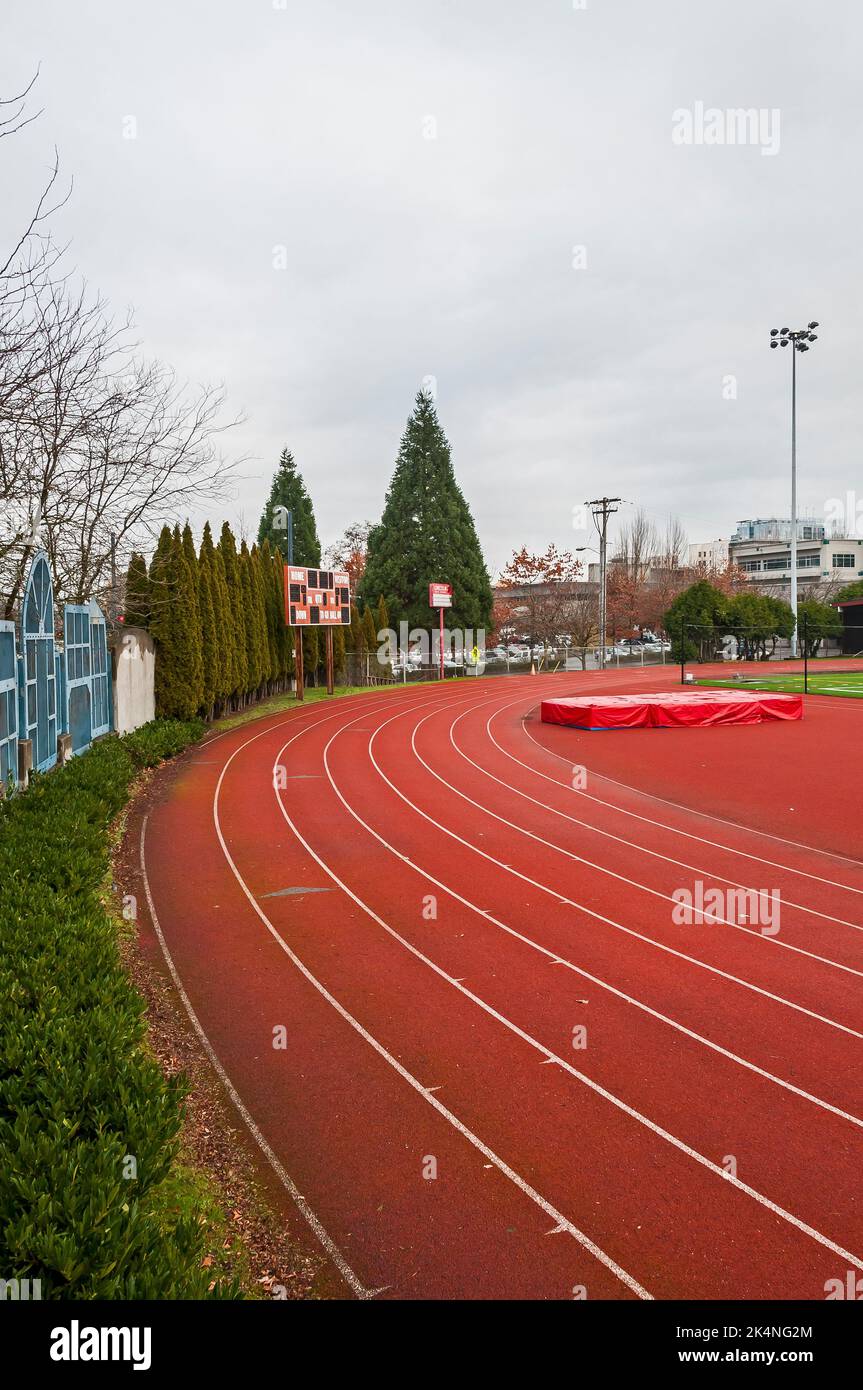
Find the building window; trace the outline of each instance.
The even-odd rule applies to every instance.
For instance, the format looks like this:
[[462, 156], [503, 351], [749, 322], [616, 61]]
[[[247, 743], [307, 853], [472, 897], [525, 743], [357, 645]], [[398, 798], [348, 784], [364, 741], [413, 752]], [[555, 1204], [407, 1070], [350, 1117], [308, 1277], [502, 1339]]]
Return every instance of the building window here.
[[834, 553], [832, 557], [832, 564], [833, 568], [853, 568], [855, 563], [855, 556], [850, 553]]

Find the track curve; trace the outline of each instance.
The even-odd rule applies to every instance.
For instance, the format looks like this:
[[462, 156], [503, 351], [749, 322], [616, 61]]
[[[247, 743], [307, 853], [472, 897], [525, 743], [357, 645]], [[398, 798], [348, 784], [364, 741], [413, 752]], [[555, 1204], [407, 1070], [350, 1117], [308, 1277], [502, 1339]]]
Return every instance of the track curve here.
[[[826, 1281], [863, 1267], [863, 1228], [858, 1177], [863, 1156], [863, 870], [852, 837], [787, 812], [786, 782], [759, 788], [760, 824], [748, 824], [746, 795], [733, 796], [734, 769], [763, 757], [801, 763], [860, 735], [858, 709], [808, 701], [803, 724], [602, 736], [540, 725], [538, 699], [600, 681], [607, 690], [662, 688], [674, 681], [653, 671], [475, 680], [353, 697], [267, 718], [206, 740], [168, 776], [142, 835], [142, 862], [153, 915], [187, 1006], [284, 1185], [356, 1296], [392, 1298], [823, 1298]], [[672, 894], [699, 881], [709, 887], [776, 892], [782, 923], [776, 935], [729, 918], [705, 925], [675, 925]]]

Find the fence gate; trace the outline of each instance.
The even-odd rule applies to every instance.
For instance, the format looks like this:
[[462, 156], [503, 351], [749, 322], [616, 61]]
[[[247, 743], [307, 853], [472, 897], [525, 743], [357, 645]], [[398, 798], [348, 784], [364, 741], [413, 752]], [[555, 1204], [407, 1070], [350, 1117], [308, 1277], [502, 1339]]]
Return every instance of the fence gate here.
[[112, 722], [112, 707], [111, 674], [109, 663], [106, 622], [105, 618], [95, 600], [88, 604], [90, 615], [91, 668], [92, 692], [92, 728], [93, 738], [109, 732]]
[[48, 559], [44, 552], [38, 552], [34, 558], [25, 588], [20, 621], [21, 670], [19, 718], [20, 738], [33, 740], [33, 770], [45, 771], [57, 762], [57, 721], [53, 589]]
[[71, 736], [72, 754], [84, 751], [95, 737], [110, 731], [110, 697], [106, 626], [104, 617], [98, 605], [92, 601], [87, 604], [65, 605], [64, 615], [65, 705], [67, 712], [67, 731]]
[[16, 649], [14, 623], [0, 619], [0, 796], [10, 781], [15, 782], [18, 776], [17, 751], [18, 731]]

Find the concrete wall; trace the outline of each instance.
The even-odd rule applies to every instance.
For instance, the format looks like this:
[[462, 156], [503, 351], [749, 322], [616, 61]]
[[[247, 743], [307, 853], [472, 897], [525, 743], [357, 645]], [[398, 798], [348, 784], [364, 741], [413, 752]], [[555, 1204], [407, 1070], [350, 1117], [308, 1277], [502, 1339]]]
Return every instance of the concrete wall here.
[[122, 735], [155, 718], [154, 682], [155, 664], [155, 651], [153, 639], [143, 628], [129, 627], [124, 629], [112, 646], [114, 730]]

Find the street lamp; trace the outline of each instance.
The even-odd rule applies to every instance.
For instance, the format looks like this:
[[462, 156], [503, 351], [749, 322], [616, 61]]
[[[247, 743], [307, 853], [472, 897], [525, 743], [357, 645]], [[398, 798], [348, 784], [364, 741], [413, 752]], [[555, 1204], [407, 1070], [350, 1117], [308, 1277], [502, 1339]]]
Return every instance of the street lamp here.
[[797, 479], [796, 456], [796, 354], [808, 351], [818, 336], [814, 331], [820, 324], [812, 320], [804, 329], [792, 330], [786, 327], [770, 330], [770, 346], [773, 350], [778, 346], [792, 346], [792, 401], [791, 464], [791, 606], [794, 617], [794, 630], [791, 640], [792, 657], [797, 657], [797, 612], [798, 608], [797, 587]]

